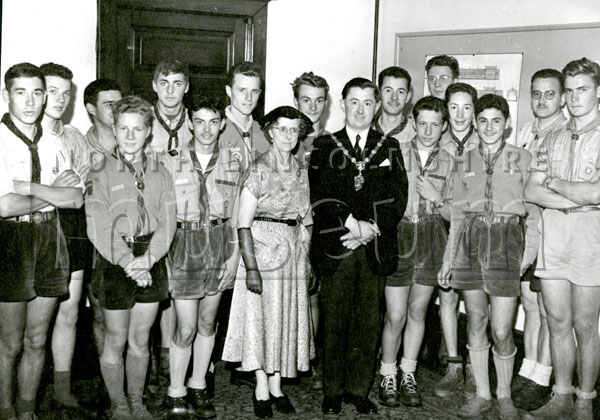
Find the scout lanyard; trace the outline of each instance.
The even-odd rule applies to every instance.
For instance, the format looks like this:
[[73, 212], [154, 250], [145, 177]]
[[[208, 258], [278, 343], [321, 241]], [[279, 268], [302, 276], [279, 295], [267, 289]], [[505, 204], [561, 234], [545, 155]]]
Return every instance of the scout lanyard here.
[[502, 139], [502, 143], [500, 147], [491, 158], [484, 153], [483, 148], [483, 142], [479, 142], [479, 152], [485, 164], [486, 179], [485, 190], [485, 195], [484, 212], [489, 224], [491, 222], [493, 214], [493, 201], [492, 182], [492, 178], [494, 170], [494, 166], [496, 162], [502, 153], [506, 143], [504, 139]]
[[[182, 106], [178, 122], [175, 128], [171, 130], [171, 128], [161, 116], [157, 106], [157, 104], [154, 105], [154, 110], [157, 120], [160, 124], [167, 132], [169, 136], [168, 145], [168, 153], [173, 156], [178, 154], [176, 150], [179, 146], [178, 130], [182, 127], [185, 121], [185, 108]], [[175, 143], [175, 147], [173, 150], [173, 139]]]
[[41, 165], [38, 150], [38, 143], [42, 136], [43, 131], [40, 121], [36, 122], [34, 139], [30, 140], [25, 134], [18, 129], [10, 117], [9, 113], [5, 113], [2, 119], [2, 123], [4, 123], [8, 129], [24, 143], [28, 146], [31, 157], [31, 182], [40, 183], [41, 175]]
[[111, 155], [125, 165], [129, 172], [135, 178], [135, 187], [137, 191], [137, 206], [138, 212], [137, 235], [135, 236], [142, 234], [146, 219], [146, 212], [144, 202], [144, 191], [145, 187], [144, 180], [145, 174], [147, 167], [147, 157], [145, 153], [142, 153], [142, 168], [140, 173], [138, 173], [132, 163], [123, 157], [119, 150], [117, 148]]

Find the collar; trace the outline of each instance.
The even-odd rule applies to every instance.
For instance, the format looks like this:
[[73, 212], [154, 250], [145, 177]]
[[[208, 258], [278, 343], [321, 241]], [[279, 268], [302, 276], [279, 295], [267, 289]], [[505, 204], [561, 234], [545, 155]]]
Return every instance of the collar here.
[[57, 125], [58, 129], [55, 131], [51, 130], [47, 130], [47, 132], [54, 135], [58, 137], [61, 137], [64, 133], [64, 125], [62, 121], [63, 120], [58, 120]]
[[239, 122], [231, 111], [232, 107], [231, 105], [230, 105], [225, 108], [225, 113], [227, 118], [233, 122], [242, 132], [250, 132], [252, 127], [253, 122], [253, 118], [250, 114], [248, 123], [245, 127]]
[[156, 113], [160, 114], [161, 119], [167, 123], [167, 125], [172, 126], [174, 122], [176, 125], [180, 120], [181, 117], [185, 122], [186, 114], [187, 114], [185, 106], [184, 107], [182, 103], [182, 108], [178, 115], [173, 119], [172, 119], [166, 114], [161, 111], [158, 105], [158, 103], [156, 103], [155, 110], [156, 108]]
[[[405, 114], [401, 114], [401, 122], [394, 128], [387, 133], [387, 137], [391, 137], [402, 132], [406, 127], [408, 120], [404, 115]], [[385, 134], [383, 129], [382, 128], [381, 124], [382, 114], [377, 120], [374, 126], [375, 130], [382, 134]]]
[[536, 117], [533, 123], [532, 128], [532, 133], [540, 137], [544, 137], [550, 132], [565, 122], [566, 120], [562, 112], [559, 112], [544, 128], [540, 128], [539, 124], [540, 122], [539, 118]]
[[600, 114], [599, 112], [595, 119], [580, 129], [578, 131], [575, 127], [574, 118], [571, 118], [567, 124], [567, 130], [571, 132], [573, 135], [577, 135], [585, 134], [593, 130], [600, 130]]
[[348, 126], [346, 126], [345, 129], [349, 139], [352, 145], [355, 146], [356, 138], [357, 135], [360, 135], [360, 145], [363, 150], [367, 140], [369, 129], [369, 128], [366, 129], [362, 131], [358, 132], [354, 130]]
[[113, 150], [107, 150], [103, 147], [102, 146], [98, 140], [96, 126], [92, 125], [87, 132], [85, 137], [87, 138], [88, 142], [92, 147], [94, 149], [99, 152], [104, 154], [113, 152], [111, 151]]

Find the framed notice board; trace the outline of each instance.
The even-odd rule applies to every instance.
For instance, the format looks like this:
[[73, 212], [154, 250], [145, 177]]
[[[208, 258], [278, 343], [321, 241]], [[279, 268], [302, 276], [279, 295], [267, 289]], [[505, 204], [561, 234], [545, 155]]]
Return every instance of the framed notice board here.
[[584, 56], [594, 61], [600, 61], [600, 49], [597, 44], [600, 39], [600, 22], [575, 25], [561, 25], [448, 31], [397, 33], [395, 45], [395, 64], [409, 71], [412, 77], [413, 94], [415, 103], [423, 89], [425, 72], [424, 65], [427, 56], [443, 54], [452, 55], [521, 53], [523, 57], [521, 78], [517, 101], [519, 127], [533, 119], [530, 107], [530, 80], [535, 71], [545, 68], [554, 68], [560, 70], [570, 61]]

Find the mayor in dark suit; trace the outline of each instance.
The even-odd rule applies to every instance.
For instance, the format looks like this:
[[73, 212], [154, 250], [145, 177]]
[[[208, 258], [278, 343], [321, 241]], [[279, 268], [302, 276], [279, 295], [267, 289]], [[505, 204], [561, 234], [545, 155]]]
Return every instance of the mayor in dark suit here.
[[376, 350], [380, 332], [380, 309], [386, 276], [394, 272], [397, 266], [398, 252], [396, 227], [405, 210], [407, 197], [407, 180], [399, 145], [394, 138], [385, 138], [370, 127], [380, 104], [379, 88], [366, 78], [354, 78], [343, 87], [341, 105], [345, 114], [346, 126], [338, 132], [319, 137], [315, 141], [309, 167], [309, 178], [314, 219], [311, 255], [313, 267], [321, 279], [321, 294], [324, 331], [323, 368], [324, 396], [322, 407], [325, 414], [339, 414], [342, 401], [353, 404], [359, 413], [374, 413], [378, 409], [367, 397], [375, 373]]

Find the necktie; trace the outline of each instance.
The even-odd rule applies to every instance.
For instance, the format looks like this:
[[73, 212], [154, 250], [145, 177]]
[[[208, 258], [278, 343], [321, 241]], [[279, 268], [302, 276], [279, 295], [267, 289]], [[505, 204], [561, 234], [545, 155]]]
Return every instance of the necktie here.
[[191, 160], [199, 180], [198, 190], [198, 201], [200, 216], [199, 220], [201, 223], [208, 224], [210, 213], [209, 215], [208, 192], [206, 186], [206, 180], [216, 166], [217, 161], [219, 154], [219, 150], [216, 145], [205, 172], [202, 169], [198, 159], [192, 141], [189, 148]]
[[360, 159], [362, 159], [362, 150], [360, 146], [360, 144], [361, 136], [357, 134], [356, 137], [356, 141], [354, 147], [354, 152], [356, 156]]
[[[439, 144], [432, 150], [427, 159], [423, 167], [418, 150], [416, 139], [417, 138], [413, 138], [412, 143], [413, 154], [419, 170], [419, 175], [424, 176], [429, 168], [433, 163], [438, 154], [440, 149]], [[422, 215], [426, 213], [427, 200], [419, 195], [419, 202], [418, 215]]]
[[[182, 107], [178, 122], [175, 128], [171, 129], [169, 125], [166, 122], [161, 116], [157, 106], [155, 103], [154, 108], [155, 115], [157, 120], [160, 124], [167, 132], [169, 136], [168, 144], [168, 148], [167, 150], [170, 155], [176, 155], [177, 153], [176, 149], [179, 147], [178, 131], [183, 125], [185, 121], [185, 108]], [[173, 148], [173, 142], [175, 143]]]
[[492, 179], [494, 170], [494, 166], [496, 162], [501, 154], [505, 145], [504, 140], [500, 147], [490, 159], [489, 156], [484, 153], [482, 143], [479, 144], [479, 151], [485, 163], [486, 181], [484, 194], [485, 194], [484, 212], [488, 223], [491, 223], [493, 215], [493, 204], [492, 183]]
[[137, 200], [138, 218], [135, 236], [142, 235], [146, 220], [146, 211], [144, 203], [144, 192], [145, 186], [144, 179], [147, 166], [147, 156], [142, 152], [142, 167], [140, 172], [136, 171], [136, 170], [132, 163], [125, 159], [120, 152], [116, 150], [112, 154], [112, 156], [118, 159], [128, 170], [135, 180], [135, 187], [137, 191]]
[[43, 130], [40, 121], [36, 122], [36, 128], [33, 141], [31, 140], [23, 133], [15, 125], [10, 117], [9, 113], [5, 113], [2, 119], [2, 123], [4, 123], [9, 130], [28, 146], [31, 156], [31, 182], [40, 183], [41, 173], [41, 167], [38, 150], [38, 143], [42, 136]]

